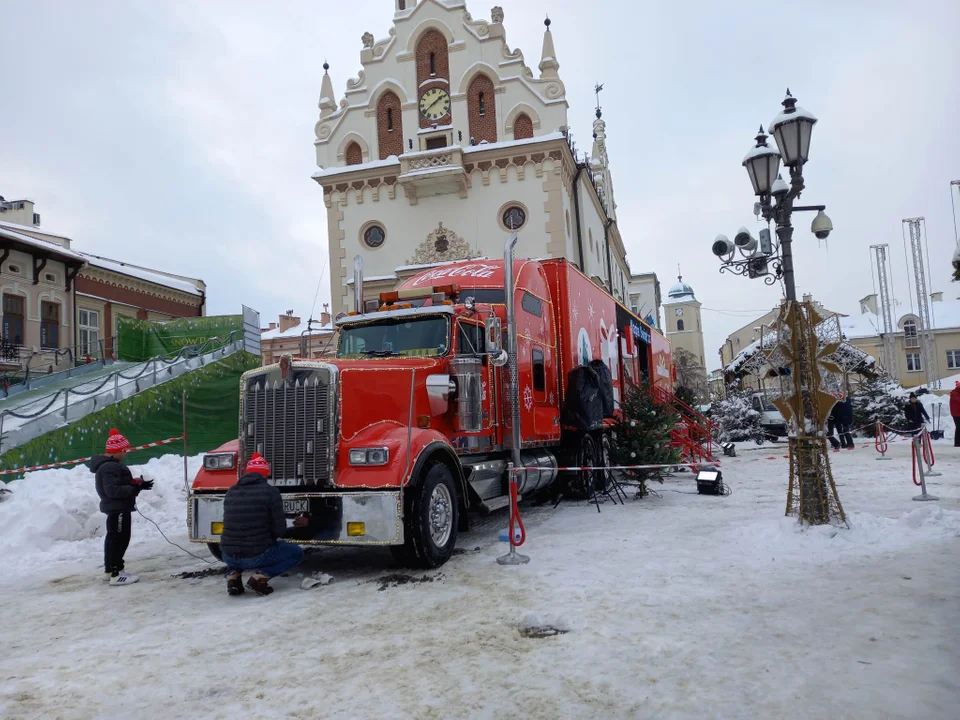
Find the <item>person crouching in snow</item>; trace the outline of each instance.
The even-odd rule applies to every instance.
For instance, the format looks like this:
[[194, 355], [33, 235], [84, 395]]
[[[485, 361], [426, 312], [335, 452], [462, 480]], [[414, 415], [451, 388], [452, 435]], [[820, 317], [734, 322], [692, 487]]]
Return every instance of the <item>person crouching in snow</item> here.
[[[245, 473], [227, 493], [223, 503], [223, 530], [220, 542], [223, 560], [230, 572], [227, 577], [228, 595], [241, 595], [244, 591], [242, 576], [244, 570], [253, 571], [245, 585], [259, 595], [267, 595], [274, 591], [268, 580], [298, 565], [303, 559], [303, 549], [298, 545], [280, 540], [288, 532], [280, 490], [266, 482], [271, 472], [268, 462], [258, 453], [254, 453], [245, 468]], [[294, 520], [295, 528], [307, 525], [307, 517], [301, 516]]]
[[136, 509], [135, 501], [140, 491], [153, 489], [153, 481], [146, 481], [142, 477], [133, 478], [130, 470], [122, 463], [131, 446], [128, 440], [115, 429], [110, 429], [104, 455], [94, 456], [89, 462], [88, 467], [95, 476], [95, 486], [100, 499], [100, 511], [107, 515], [104, 548], [104, 578], [112, 586], [130, 585], [139, 581], [138, 576], [124, 572], [124, 555], [130, 542], [131, 512]]

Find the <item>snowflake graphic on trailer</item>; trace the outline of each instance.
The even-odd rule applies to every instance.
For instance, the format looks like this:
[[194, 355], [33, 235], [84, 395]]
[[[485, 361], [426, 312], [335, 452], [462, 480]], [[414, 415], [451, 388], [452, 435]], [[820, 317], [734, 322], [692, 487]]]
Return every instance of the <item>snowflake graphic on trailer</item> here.
[[529, 386], [525, 386], [523, 395], [524, 397], [524, 405], [528, 411], [532, 408], [533, 404], [533, 396], [531, 388]]
[[575, 303], [572, 308], [572, 315], [575, 322], [578, 318], [578, 307]]
[[588, 304], [588, 312], [591, 319], [592, 320], [593, 320], [595, 316], [595, 312], [594, 307], [592, 303], [592, 301], [591, 300]]

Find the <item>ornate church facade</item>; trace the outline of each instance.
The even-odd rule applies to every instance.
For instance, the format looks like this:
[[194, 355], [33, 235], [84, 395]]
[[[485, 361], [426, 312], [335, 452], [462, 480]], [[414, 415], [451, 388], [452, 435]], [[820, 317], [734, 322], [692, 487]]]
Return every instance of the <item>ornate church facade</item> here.
[[462, 0], [395, 0], [393, 23], [385, 39], [363, 34], [358, 76], [347, 80], [343, 97], [336, 99], [328, 64], [324, 64], [315, 145], [318, 170], [312, 177], [322, 186], [328, 221], [332, 310], [335, 316], [351, 309], [353, 257], [363, 257], [366, 299], [393, 288], [425, 267], [467, 258], [502, 257], [504, 239], [511, 230], [518, 231], [517, 257], [565, 257], [624, 303], [631, 274], [617, 221], [604, 118], [597, 105], [591, 153], [578, 153], [568, 128], [568, 105], [549, 19], [546, 24], [537, 72], [529, 67], [521, 50], [507, 45], [503, 9], [494, 6], [488, 20], [474, 19]]

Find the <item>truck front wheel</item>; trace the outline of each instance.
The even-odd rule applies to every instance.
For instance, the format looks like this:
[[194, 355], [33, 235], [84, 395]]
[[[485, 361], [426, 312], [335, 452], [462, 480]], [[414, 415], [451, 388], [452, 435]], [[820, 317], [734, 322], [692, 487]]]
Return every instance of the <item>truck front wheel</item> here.
[[405, 491], [404, 545], [392, 547], [394, 558], [403, 565], [420, 568], [436, 568], [443, 564], [451, 557], [457, 540], [459, 507], [455, 481], [450, 471], [445, 465], [438, 463], [428, 467], [419, 484]]

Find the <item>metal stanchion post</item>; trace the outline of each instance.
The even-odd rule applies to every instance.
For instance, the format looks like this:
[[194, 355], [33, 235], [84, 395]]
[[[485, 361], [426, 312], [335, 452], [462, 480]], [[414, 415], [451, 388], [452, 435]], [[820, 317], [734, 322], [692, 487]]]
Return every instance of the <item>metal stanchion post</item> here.
[[929, 432], [925, 428], [921, 436], [924, 442], [929, 449], [930, 455], [930, 461], [927, 460], [925, 452], [922, 458], [927, 465], [925, 475], [929, 477], [938, 477], [943, 474], [933, 469], [933, 464], [936, 460], [933, 456], [932, 440]]
[[510, 549], [508, 553], [497, 558], [497, 563], [501, 565], [518, 565], [530, 563], [530, 557], [523, 555], [516, 552], [516, 540], [514, 532], [513, 521], [514, 516], [518, 514], [517, 506], [518, 500], [518, 496], [516, 474], [518, 471], [511, 461], [508, 465], [510, 501], [510, 521], [508, 526], [508, 530], [510, 534]]
[[876, 422], [875, 437], [875, 446], [881, 455], [875, 459], [878, 460], [889, 460], [892, 458], [887, 458], [885, 454], [888, 448], [888, 443], [883, 425], [879, 420]]
[[915, 454], [915, 461], [916, 469], [920, 479], [920, 484], [922, 491], [921, 495], [913, 497], [913, 501], [936, 501], [940, 499], [936, 496], [927, 494], [925, 482], [925, 476], [923, 466], [923, 460], [922, 435], [916, 435], [913, 439], [913, 445], [912, 450]]

